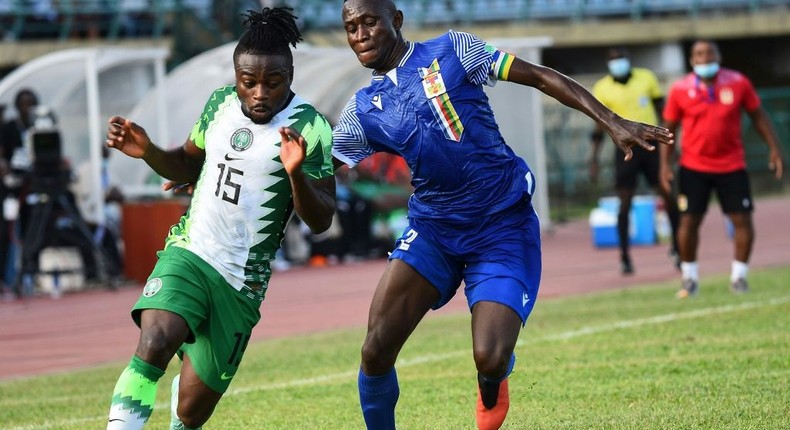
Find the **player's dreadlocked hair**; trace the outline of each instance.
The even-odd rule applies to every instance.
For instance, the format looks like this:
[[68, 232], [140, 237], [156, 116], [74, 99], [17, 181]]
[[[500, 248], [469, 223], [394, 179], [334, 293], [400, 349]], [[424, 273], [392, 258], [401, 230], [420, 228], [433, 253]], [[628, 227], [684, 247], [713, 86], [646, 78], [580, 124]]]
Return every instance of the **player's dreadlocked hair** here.
[[272, 8], [266, 7], [260, 12], [249, 10], [241, 16], [246, 18], [245, 23], [248, 27], [241, 37], [234, 51], [233, 57], [235, 61], [240, 54], [248, 54], [259, 55], [264, 54], [285, 55], [292, 59], [291, 46], [296, 47], [297, 43], [303, 40], [296, 23], [296, 17], [291, 13], [293, 9], [289, 7], [280, 7]]

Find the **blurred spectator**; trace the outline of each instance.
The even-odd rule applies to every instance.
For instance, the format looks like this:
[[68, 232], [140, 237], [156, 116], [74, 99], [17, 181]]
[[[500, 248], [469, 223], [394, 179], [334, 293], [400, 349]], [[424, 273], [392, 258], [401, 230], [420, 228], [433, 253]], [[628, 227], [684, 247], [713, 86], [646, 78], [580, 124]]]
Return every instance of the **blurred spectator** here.
[[[607, 63], [609, 74], [601, 78], [594, 84], [592, 92], [599, 101], [617, 114], [627, 119], [657, 125], [664, 102], [664, 96], [654, 73], [646, 68], [632, 67], [628, 50], [619, 46], [607, 51]], [[619, 202], [617, 225], [620, 253], [620, 268], [623, 275], [633, 274], [634, 270], [630, 252], [629, 221], [632, 202], [640, 176], [663, 198], [672, 229], [672, 242], [670, 253], [674, 263], [679, 266], [674, 230], [677, 228], [678, 215], [676, 206], [668, 193], [664, 193], [658, 183], [659, 169], [659, 158], [658, 151], [648, 151], [641, 148], [634, 148], [632, 160], [624, 161], [625, 153], [619, 149], [614, 150], [615, 188]], [[605, 133], [601, 125], [596, 124], [591, 136], [592, 148], [590, 160], [590, 179], [595, 183], [598, 178], [598, 156]]]
[[[0, 170], [2, 177], [0, 192], [3, 202], [3, 216], [0, 222], [0, 260], [4, 268], [9, 269], [8, 283], [20, 281], [18, 294], [31, 295], [38, 269], [40, 251], [49, 246], [72, 246], [79, 249], [83, 262], [83, 272], [88, 282], [99, 279], [92, 237], [76, 208], [74, 195], [66, 188], [70, 177], [70, 165], [60, 154], [60, 147], [40, 146], [47, 149], [46, 158], [33, 150], [33, 142], [38, 134], [30, 134], [39, 129], [56, 128], [54, 115], [39, 103], [38, 95], [28, 87], [17, 91], [15, 99], [16, 117], [4, 123], [0, 129]], [[21, 237], [21, 276], [16, 275], [16, 262], [9, 257], [9, 249], [16, 249], [15, 236]]]
[[[83, 267], [66, 268], [65, 270], [82, 270], [86, 284], [98, 284], [100, 280], [100, 268], [98, 264], [98, 249], [94, 244], [93, 237], [77, 207], [76, 198], [66, 184], [72, 176], [70, 163], [66, 159], [62, 159], [56, 171], [43, 175], [37, 171], [33, 171], [29, 182], [21, 196], [22, 204], [19, 229], [22, 233], [21, 284], [19, 294], [23, 296], [32, 296], [36, 277], [39, 273], [39, 262], [41, 251], [48, 247], [72, 247], [77, 249], [81, 257]], [[59, 297], [59, 291], [54, 290], [54, 297]]]
[[372, 213], [373, 209], [371, 203], [352, 189], [353, 183], [357, 180], [358, 172], [346, 166], [342, 166], [335, 171], [336, 181], [336, 196], [337, 212], [343, 232], [342, 239], [347, 255], [354, 259], [361, 259], [381, 256], [377, 250], [372, 237]]
[[401, 156], [381, 152], [368, 157], [352, 170], [343, 165], [335, 171], [337, 208], [332, 227], [321, 235], [313, 235], [306, 232], [310, 246], [310, 254], [309, 265], [314, 266], [323, 266], [345, 261], [385, 257], [406, 225], [406, 211], [409, 197], [412, 191], [410, 170]]
[[29, 12], [25, 21], [24, 32], [21, 38], [31, 38], [48, 39], [57, 37], [58, 33], [58, 9], [51, 0], [22, 0], [18, 6]]
[[25, 156], [25, 152], [23, 146], [28, 131], [34, 124], [34, 109], [38, 104], [38, 96], [34, 91], [28, 88], [23, 88], [16, 93], [14, 103], [17, 113], [14, 118], [4, 123], [0, 129], [0, 151], [2, 151], [2, 158], [6, 163], [10, 170], [29, 164], [29, 160]]
[[100, 168], [100, 195], [103, 200], [103, 217], [99, 210], [99, 204], [96, 200], [95, 186], [92, 173], [94, 167], [88, 159], [78, 167], [71, 189], [75, 196], [78, 209], [87, 225], [93, 234], [93, 240], [100, 250], [106, 264], [105, 268], [109, 277], [111, 286], [120, 281], [123, 271], [123, 257], [118, 245], [121, 232], [121, 217], [124, 195], [118, 187], [110, 183], [108, 165], [111, 152], [106, 146], [102, 145], [101, 150], [102, 156]]
[[[740, 72], [720, 67], [721, 58], [718, 46], [710, 40], [697, 40], [691, 47], [689, 62], [693, 70], [672, 85], [663, 115], [667, 128], [674, 133], [682, 127], [682, 136], [677, 178], [679, 192], [678, 201], [680, 220], [677, 236], [681, 263], [681, 288], [676, 294], [677, 298], [686, 298], [697, 294], [699, 277], [697, 255], [700, 239], [700, 230], [712, 193], [715, 192], [721, 209], [734, 226], [734, 253], [731, 267], [730, 286], [733, 293], [739, 294], [748, 291], [748, 266], [754, 241], [754, 228], [752, 220], [753, 202], [745, 155], [741, 124], [743, 112], [747, 113], [757, 131], [769, 149], [768, 164], [778, 180], [782, 178], [783, 165], [779, 139], [750, 80]], [[674, 161], [675, 147], [661, 146], [661, 186], [666, 190], [671, 189], [671, 183], [675, 178], [671, 165]]]
[[[14, 19], [13, 13], [14, 9], [11, 1], [0, 1], [0, 40], [7, 41], [11, 40], [12, 36], [11, 31]], [[2, 123], [2, 117], [0, 117], [0, 126]]]
[[124, 36], [129, 37], [136, 37], [141, 35], [144, 31], [147, 24], [154, 21], [153, 15], [154, 11], [153, 6], [149, 0], [120, 0], [118, 5], [121, 16], [120, 21], [121, 31]]
[[[352, 185], [356, 180], [357, 172], [343, 166], [335, 170], [336, 186], [336, 211], [331, 229], [321, 235], [309, 235], [311, 250], [310, 266], [321, 266], [342, 261], [352, 261], [381, 256], [372, 238], [372, 205], [352, 189]], [[387, 242], [387, 248], [391, 245]]]
[[411, 173], [404, 159], [397, 155], [383, 152], [379, 152], [365, 159], [357, 165], [354, 170], [358, 173], [358, 177], [351, 185], [352, 190], [372, 205], [372, 223], [374, 247], [384, 241], [385, 252], [391, 249], [396, 238], [400, 237], [406, 225], [408, 201], [413, 191], [411, 184]]
[[21, 165], [29, 163], [25, 154], [23, 143], [29, 130], [34, 124], [33, 110], [38, 104], [38, 98], [35, 92], [28, 88], [23, 88], [16, 93], [14, 101], [16, 112], [15, 117], [2, 123], [0, 127], [0, 200], [3, 204], [3, 213], [0, 219], [0, 272], [3, 276], [4, 292], [6, 296], [11, 294], [10, 289], [4, 286], [13, 283], [16, 274], [14, 260], [8, 256], [13, 255], [16, 248], [14, 243], [15, 221], [18, 217], [19, 201], [22, 185], [20, 171]]
[[355, 167], [359, 175], [357, 183], [363, 183], [367, 181], [377, 185], [376, 190], [370, 196], [377, 209], [381, 211], [387, 211], [405, 207], [412, 192], [411, 179], [411, 173], [404, 159], [398, 155], [382, 152], [366, 158]]

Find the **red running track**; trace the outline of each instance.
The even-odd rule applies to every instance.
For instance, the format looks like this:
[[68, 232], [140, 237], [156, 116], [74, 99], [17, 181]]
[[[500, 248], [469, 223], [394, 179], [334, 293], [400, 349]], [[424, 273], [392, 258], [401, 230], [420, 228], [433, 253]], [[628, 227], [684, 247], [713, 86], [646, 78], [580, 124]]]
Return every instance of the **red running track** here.
[[[139, 333], [129, 316], [129, 310], [140, 293], [141, 285], [132, 285], [115, 291], [94, 290], [68, 294], [56, 301], [44, 296], [22, 301], [0, 303], [0, 380], [85, 368], [101, 364], [127, 360], [134, 351]], [[368, 304], [386, 262], [381, 260], [322, 268], [300, 268], [274, 274], [262, 311], [263, 317], [253, 334], [255, 340], [343, 328], [362, 327], [366, 324]], [[619, 288], [652, 282], [680, 279], [678, 273], [667, 258], [667, 247], [663, 245], [634, 247], [632, 253], [636, 274], [629, 277], [620, 276], [617, 249], [595, 249], [592, 245], [590, 230], [585, 220], [558, 225], [543, 235], [544, 266], [540, 298]], [[758, 200], [755, 215], [757, 237], [751, 267], [790, 265], [790, 232], [783, 224], [790, 213], [790, 196]], [[708, 214], [701, 233], [700, 268], [701, 276], [729, 273], [733, 247], [726, 235], [724, 219], [714, 204]], [[464, 298], [460, 294], [438, 313], [467, 312]]]

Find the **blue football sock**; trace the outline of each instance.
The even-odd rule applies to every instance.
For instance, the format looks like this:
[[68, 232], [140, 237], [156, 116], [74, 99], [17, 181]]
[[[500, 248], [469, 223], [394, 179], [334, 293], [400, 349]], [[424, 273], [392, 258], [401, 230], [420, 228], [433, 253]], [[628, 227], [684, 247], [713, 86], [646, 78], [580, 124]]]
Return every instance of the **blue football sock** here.
[[384, 430], [395, 430], [395, 407], [399, 397], [399, 387], [395, 368], [393, 367], [391, 371], [384, 375], [378, 376], [366, 376], [360, 368], [358, 379], [358, 386], [360, 398], [360, 403], [367, 429]]
[[482, 375], [478, 375], [481, 380], [492, 383], [497, 384], [508, 378], [512, 372], [515, 364], [516, 358], [515, 353], [512, 353], [511, 357], [509, 361], [508, 367], [504, 375], [498, 378], [493, 379], [486, 377]]

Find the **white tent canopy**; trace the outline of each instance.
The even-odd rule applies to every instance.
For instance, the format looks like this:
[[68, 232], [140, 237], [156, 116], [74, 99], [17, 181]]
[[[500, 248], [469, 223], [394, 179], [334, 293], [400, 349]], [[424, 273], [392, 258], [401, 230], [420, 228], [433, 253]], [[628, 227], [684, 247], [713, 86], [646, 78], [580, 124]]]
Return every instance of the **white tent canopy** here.
[[[232, 42], [197, 55], [170, 72], [166, 78], [166, 104], [169, 115], [166, 126], [166, 141], [157, 143], [164, 147], [171, 147], [183, 144], [202, 111], [205, 103], [212, 92], [219, 87], [235, 83], [232, 55], [237, 42]], [[356, 89], [367, 84], [371, 75], [370, 71], [360, 67], [352, 52], [348, 49], [332, 48], [317, 48], [303, 44], [293, 51], [295, 75], [292, 87], [295, 92], [312, 103], [331, 120], [335, 118]], [[151, 92], [130, 112], [130, 118], [147, 129], [157, 127], [163, 122], [152, 109], [156, 104], [155, 94]]]
[[[237, 42], [232, 42], [201, 54], [184, 63], [167, 75], [165, 89], [166, 118], [158, 113], [156, 92], [146, 95], [128, 116], [149, 131], [164, 128], [164, 139], [160, 138], [157, 143], [165, 148], [183, 144], [189, 132], [201, 113], [207, 99], [216, 88], [234, 83], [232, 54]], [[535, 205], [545, 229], [550, 225], [548, 194], [544, 142], [542, 92], [510, 83], [501, 83], [493, 88], [487, 88], [500, 128], [506, 140], [516, 153], [525, 158], [538, 178]], [[360, 65], [349, 48], [320, 48], [301, 44], [294, 52], [294, 92], [311, 102], [334, 123], [342, 108], [357, 89], [370, 83], [371, 72]], [[549, 38], [497, 39], [494, 44], [531, 62], [540, 63], [541, 49], [551, 43]], [[129, 169], [142, 169], [129, 178], [150, 176], [150, 169], [143, 163], [127, 159]]]
[[[0, 103], [8, 105], [7, 116], [11, 117], [17, 112], [12, 107], [17, 92], [23, 88], [32, 89], [38, 96], [40, 105], [46, 105], [55, 114], [62, 141], [62, 152], [74, 168], [87, 160], [91, 166], [94, 197], [100, 206], [95, 214], [101, 222], [103, 216], [100, 183], [101, 146], [105, 139], [106, 122], [111, 114], [127, 112], [155, 85], [164, 81], [166, 59], [169, 55], [169, 50], [162, 48], [136, 48], [94, 47], [59, 51], [39, 57], [20, 66], [0, 81]], [[157, 109], [161, 119], [167, 115], [165, 110]], [[164, 105], [160, 103], [156, 108]], [[113, 157], [118, 159], [127, 157]]]

